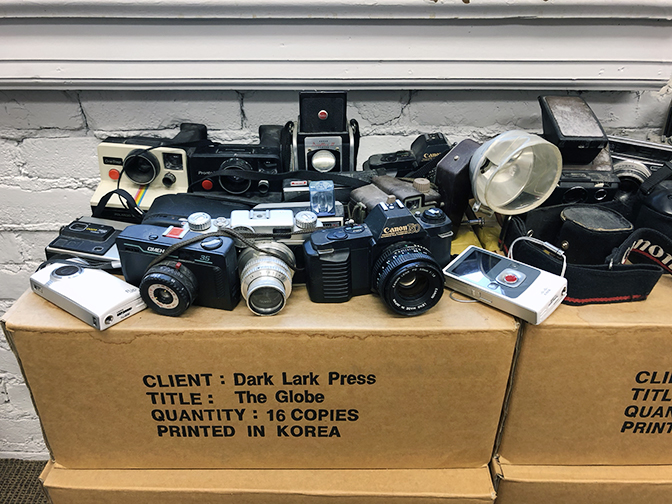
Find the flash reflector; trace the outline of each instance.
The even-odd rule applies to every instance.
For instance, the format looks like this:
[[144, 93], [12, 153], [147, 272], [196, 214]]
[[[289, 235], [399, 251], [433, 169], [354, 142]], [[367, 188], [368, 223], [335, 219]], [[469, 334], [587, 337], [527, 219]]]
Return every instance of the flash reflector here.
[[470, 175], [475, 201], [475, 210], [486, 208], [503, 215], [513, 215], [526, 212], [539, 206], [550, 196], [559, 181], [562, 170], [562, 159], [559, 148], [535, 134], [514, 130], [499, 135], [477, 149], [470, 162]]

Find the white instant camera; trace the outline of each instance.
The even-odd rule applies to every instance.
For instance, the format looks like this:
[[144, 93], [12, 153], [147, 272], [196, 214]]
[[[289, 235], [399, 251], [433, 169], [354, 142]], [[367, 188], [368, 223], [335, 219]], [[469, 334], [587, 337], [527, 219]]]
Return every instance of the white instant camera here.
[[104, 330], [146, 308], [146, 305], [142, 299], [138, 288], [102, 270], [86, 268], [75, 262], [67, 263], [50, 263], [30, 276], [31, 287], [34, 292], [98, 330]]

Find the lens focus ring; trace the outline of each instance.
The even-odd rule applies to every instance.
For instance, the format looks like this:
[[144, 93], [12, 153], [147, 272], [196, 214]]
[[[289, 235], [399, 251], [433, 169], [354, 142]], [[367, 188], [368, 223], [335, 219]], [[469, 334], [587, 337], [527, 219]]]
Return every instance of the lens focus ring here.
[[381, 254], [373, 269], [373, 284], [381, 297], [392, 310], [403, 315], [417, 315], [423, 313], [435, 305], [443, 295], [443, 277], [441, 268], [428, 249], [420, 245], [407, 242], [400, 242], [389, 247]]
[[175, 261], [164, 261], [154, 266], [147, 271], [139, 286], [141, 297], [150, 308], [160, 314], [170, 316], [180, 316], [196, 299], [198, 285], [196, 277], [190, 270], [180, 263]]

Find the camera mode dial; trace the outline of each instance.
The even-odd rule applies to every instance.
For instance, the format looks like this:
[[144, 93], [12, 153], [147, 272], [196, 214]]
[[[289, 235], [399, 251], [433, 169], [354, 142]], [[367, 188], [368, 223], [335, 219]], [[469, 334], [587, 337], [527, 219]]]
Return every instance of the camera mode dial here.
[[301, 231], [306, 232], [311, 232], [316, 229], [317, 225], [317, 216], [314, 212], [310, 211], [300, 211], [295, 216], [295, 224]]
[[199, 232], [206, 231], [210, 229], [212, 220], [210, 215], [204, 212], [197, 212], [189, 215], [187, 219], [188, 224], [191, 231]]

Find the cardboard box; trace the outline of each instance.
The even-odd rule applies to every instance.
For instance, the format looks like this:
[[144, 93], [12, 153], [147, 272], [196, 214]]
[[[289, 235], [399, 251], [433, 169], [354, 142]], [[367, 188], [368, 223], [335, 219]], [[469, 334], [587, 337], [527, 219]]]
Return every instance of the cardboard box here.
[[67, 468], [318, 468], [460, 468], [486, 467], [491, 459], [519, 327], [515, 319], [480, 303], [455, 303], [446, 294], [437, 307], [417, 317], [394, 316], [375, 295], [360, 296], [345, 304], [316, 304], [309, 301], [305, 288], [296, 288], [282, 313], [272, 317], [255, 317], [243, 303], [232, 311], [192, 307], [179, 318], [163, 317], [146, 310], [100, 333], [29, 291], [5, 314], [4, 329], [29, 386], [53, 459]]
[[669, 504], [672, 493], [672, 466], [550, 466], [514, 465], [500, 459], [493, 461], [493, 470], [497, 492], [496, 504], [631, 504], [635, 503], [656, 504]]
[[593, 305], [578, 307], [562, 306], [545, 322], [538, 326], [526, 326], [521, 339], [519, 355], [515, 364], [498, 455], [515, 465], [672, 465], [672, 277], [665, 275], [658, 283], [646, 301], [606, 305]]
[[92, 503], [119, 504], [246, 504], [265, 503], [327, 504], [346, 499], [349, 504], [386, 504], [390, 502], [402, 504], [493, 504], [495, 495], [487, 468], [440, 470], [81, 470], [65, 469], [51, 463], [44, 470], [41, 479], [52, 504], [88, 504]]

